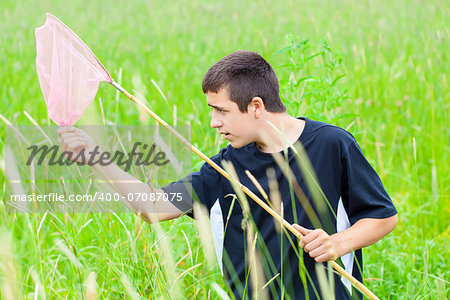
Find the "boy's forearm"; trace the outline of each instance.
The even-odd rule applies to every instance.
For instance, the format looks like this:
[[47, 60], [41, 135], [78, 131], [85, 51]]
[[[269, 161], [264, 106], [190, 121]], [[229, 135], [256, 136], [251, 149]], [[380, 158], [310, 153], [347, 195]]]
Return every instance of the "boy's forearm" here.
[[[127, 199], [124, 204], [133, 210], [135, 213], [139, 213], [147, 222], [152, 223], [156, 221], [168, 220], [179, 216], [183, 213], [174, 206], [174, 205], [167, 201], [127, 201], [130, 199], [138, 199], [134, 195], [141, 194], [145, 194], [149, 195], [153, 193], [159, 194], [163, 193], [163, 190], [149, 188], [149, 186], [121, 169], [116, 164], [110, 164], [106, 166], [103, 166], [96, 164], [91, 167], [104, 178], [113, 188]], [[154, 197], [158, 199], [162, 199], [165, 197]], [[133, 195], [131, 198], [128, 195]]]
[[351, 227], [341, 232], [332, 235], [331, 237], [337, 246], [337, 256], [340, 257], [351, 252], [373, 244], [388, 234], [393, 231], [398, 221], [398, 215], [393, 216], [388, 218], [382, 219], [365, 218], [358, 221]]
[[[136, 213], [141, 214], [146, 221], [150, 222], [158, 220], [163, 220], [172, 219], [181, 215], [183, 213], [164, 197], [162, 190], [152, 190], [150, 187], [121, 169], [117, 165], [113, 164], [103, 165], [90, 163], [100, 158], [102, 152], [94, 140], [85, 131], [69, 126], [61, 126], [57, 132], [61, 140], [61, 151], [73, 153], [67, 158], [74, 162], [91, 165], [111, 186], [125, 198], [124, 204]], [[83, 155], [80, 155], [82, 152], [91, 154], [87, 161]], [[144, 195], [147, 197], [141, 197], [141, 201], [135, 201], [138, 197]], [[154, 200], [152, 201], [143, 201], [145, 200]]]
[[117, 191], [124, 196], [126, 196], [131, 193], [150, 193], [154, 191], [150, 187], [128, 173], [124, 171], [114, 164], [111, 164], [104, 166], [96, 164], [91, 167], [115, 188], [116, 192]]

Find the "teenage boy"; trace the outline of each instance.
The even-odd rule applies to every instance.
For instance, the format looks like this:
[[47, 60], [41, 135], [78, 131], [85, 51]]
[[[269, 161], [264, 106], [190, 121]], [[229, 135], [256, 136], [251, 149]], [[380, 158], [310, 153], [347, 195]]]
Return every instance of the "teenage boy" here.
[[[261, 241], [258, 245], [266, 281], [274, 278], [265, 288], [271, 297], [278, 298], [283, 294], [292, 299], [316, 298], [321, 296], [316, 271], [316, 264], [340, 258], [346, 271], [362, 282], [362, 254], [360, 249], [376, 242], [393, 230], [398, 222], [396, 210], [376, 173], [364, 157], [353, 136], [341, 128], [304, 118], [295, 118], [288, 115], [279, 95], [278, 79], [272, 67], [259, 54], [248, 51], [237, 51], [223, 58], [210, 68], [203, 79], [202, 87], [212, 111], [210, 127], [217, 129], [230, 144], [211, 159], [220, 165], [224, 161], [232, 162], [241, 183], [263, 198], [244, 171], [249, 170], [266, 192], [270, 191], [267, 170], [273, 169], [282, 201], [284, 218], [290, 223], [298, 222], [295, 226], [304, 236], [300, 244], [305, 250], [298, 255], [296, 247], [284, 236], [281, 240], [277, 230], [277, 224], [270, 215], [254, 202], [249, 200], [251, 217], [257, 227]], [[209, 165], [205, 163], [200, 170], [159, 190], [154, 190], [114, 165], [93, 167], [113, 182], [116, 188], [123, 194], [139, 192], [154, 193], [182, 193], [184, 202], [162, 202], [154, 209], [158, 220], [172, 219], [186, 213], [192, 217], [192, 200], [200, 201], [209, 211], [216, 249], [220, 266], [236, 298], [252, 295], [248, 275], [246, 236], [242, 226], [243, 213], [240, 204], [232, 205], [235, 192], [229, 182]], [[313, 200], [302, 173], [291, 150], [284, 151], [298, 140], [302, 144], [307, 154], [326, 202], [325, 207]], [[291, 200], [291, 184], [283, 175], [272, 155], [277, 152], [284, 154], [301, 188], [318, 218], [322, 228], [313, 230], [313, 223], [298, 199]], [[83, 148], [92, 149], [95, 145], [86, 133], [74, 128], [60, 128], [62, 149], [76, 152]], [[352, 297], [363, 297], [346, 280], [334, 274], [334, 294], [336, 299], [348, 299]], [[136, 203], [132, 203], [136, 212], [147, 211]], [[143, 212], [143, 216], [148, 222], [153, 217]]]

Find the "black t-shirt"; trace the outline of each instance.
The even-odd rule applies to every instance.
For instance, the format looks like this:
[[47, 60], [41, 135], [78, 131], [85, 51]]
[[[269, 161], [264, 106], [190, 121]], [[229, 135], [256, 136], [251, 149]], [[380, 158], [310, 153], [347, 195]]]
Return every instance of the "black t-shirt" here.
[[[380, 179], [363, 155], [353, 136], [345, 130], [338, 127], [304, 118], [305, 126], [299, 139], [308, 156], [316, 177], [314, 178], [307, 174], [312, 172], [299, 167], [295, 154], [289, 149], [286, 158], [302, 191], [295, 194], [289, 180], [284, 175], [271, 154], [262, 152], [252, 143], [238, 149], [228, 146], [211, 158], [220, 166], [222, 160], [231, 161], [242, 184], [246, 186], [262, 199], [264, 199], [244, 171], [249, 170], [269, 195], [270, 189], [266, 170], [273, 167], [282, 200], [284, 217], [290, 223], [297, 223], [309, 229], [321, 227], [329, 234], [333, 234], [349, 227], [362, 218], [387, 218], [396, 214], [396, 209], [384, 188]], [[192, 217], [192, 198], [199, 201], [209, 210], [216, 251], [221, 269], [237, 298], [247, 297], [252, 298], [251, 283], [248, 277], [248, 263], [246, 259], [246, 235], [242, 225], [243, 213], [238, 200], [233, 201], [235, 192], [228, 180], [221, 175], [209, 165], [205, 163], [198, 172], [194, 172], [182, 179], [163, 188], [165, 192], [183, 192], [183, 202], [174, 204]], [[315, 269], [326, 265], [316, 263], [307, 253], [303, 253], [294, 235], [289, 233], [292, 244], [284, 233], [282, 239], [275, 220], [262, 208], [248, 197], [251, 215], [259, 232], [257, 245], [265, 275], [266, 282], [274, 278], [266, 288], [272, 298], [277, 299], [282, 293], [289, 299], [315, 299], [321, 293]], [[338, 262], [358, 280], [362, 281], [362, 254], [360, 249], [342, 257]], [[354, 289], [347, 280], [335, 273], [334, 278], [335, 299], [361, 298], [361, 294]], [[306, 201], [311, 205], [313, 212], [305, 210], [297, 196], [302, 194], [306, 197], [301, 200]], [[322, 190], [307, 188], [318, 184]], [[318, 221], [314, 221], [314, 215], [318, 216]]]

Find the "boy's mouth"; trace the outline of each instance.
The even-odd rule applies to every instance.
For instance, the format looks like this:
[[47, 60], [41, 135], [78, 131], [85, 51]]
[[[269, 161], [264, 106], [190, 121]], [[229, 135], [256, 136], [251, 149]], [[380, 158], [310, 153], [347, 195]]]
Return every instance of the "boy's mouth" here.
[[220, 134], [223, 134], [225, 139], [229, 140], [227, 139], [230, 137], [230, 133], [226, 132], [220, 132]]

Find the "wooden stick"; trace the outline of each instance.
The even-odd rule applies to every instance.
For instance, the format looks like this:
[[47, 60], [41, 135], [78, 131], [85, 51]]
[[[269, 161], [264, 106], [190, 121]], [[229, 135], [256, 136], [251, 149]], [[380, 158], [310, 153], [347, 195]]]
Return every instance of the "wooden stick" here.
[[[143, 103], [125, 90], [125, 89], [115, 82], [110, 83], [131, 100], [137, 104], [163, 126], [169, 130], [173, 134], [191, 150], [227, 179], [230, 181], [234, 181], [226, 171], [195, 147], [186, 139], [151, 110]], [[303, 237], [294, 227], [279, 215], [262, 200], [248, 188], [239, 182], [235, 181], [242, 191], [243, 191], [259, 205], [277, 220], [299, 239]], [[360, 282], [334, 261], [329, 261], [335, 270], [337, 271], [359, 289], [368, 297], [374, 300], [379, 300], [379, 298]]]

